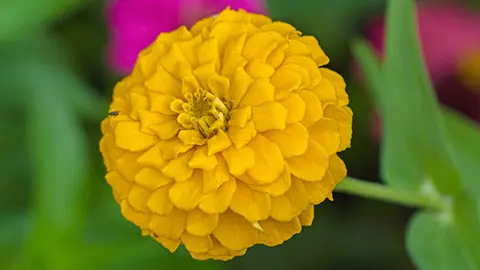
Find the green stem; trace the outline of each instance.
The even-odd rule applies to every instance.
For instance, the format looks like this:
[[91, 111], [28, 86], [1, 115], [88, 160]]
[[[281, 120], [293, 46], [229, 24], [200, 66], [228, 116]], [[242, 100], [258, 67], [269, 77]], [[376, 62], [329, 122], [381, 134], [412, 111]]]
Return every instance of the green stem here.
[[432, 209], [437, 210], [442, 210], [446, 208], [445, 204], [442, 200], [423, 195], [417, 192], [397, 189], [381, 184], [369, 182], [348, 177], [346, 177], [335, 189], [335, 191], [355, 195], [362, 197], [374, 199], [412, 207]]

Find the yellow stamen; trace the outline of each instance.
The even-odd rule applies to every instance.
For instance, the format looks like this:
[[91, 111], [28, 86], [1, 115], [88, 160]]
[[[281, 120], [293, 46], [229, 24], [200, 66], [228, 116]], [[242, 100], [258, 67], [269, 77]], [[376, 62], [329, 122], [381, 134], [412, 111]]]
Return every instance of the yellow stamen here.
[[[186, 128], [190, 128], [192, 127], [200, 132], [204, 138], [209, 138], [213, 136], [221, 129], [225, 131], [227, 130], [227, 123], [230, 117], [230, 113], [229, 109], [225, 103], [221, 101], [221, 99], [203, 89], [198, 89], [194, 94], [186, 96], [187, 103], [184, 103], [182, 107], [184, 111], [183, 116], [178, 120], [184, 120], [178, 122]], [[189, 118], [189, 121], [185, 121], [187, 114]]]

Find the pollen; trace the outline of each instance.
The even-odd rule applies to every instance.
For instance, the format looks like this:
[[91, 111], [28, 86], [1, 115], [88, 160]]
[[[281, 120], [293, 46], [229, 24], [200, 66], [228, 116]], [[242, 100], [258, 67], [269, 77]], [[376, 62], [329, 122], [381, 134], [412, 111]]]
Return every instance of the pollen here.
[[220, 98], [209, 92], [203, 89], [197, 89], [194, 94], [186, 93], [185, 98], [186, 102], [180, 104], [182, 111], [178, 117], [178, 122], [186, 129], [190, 129], [198, 131], [203, 137], [207, 139], [217, 134], [219, 130], [227, 131], [228, 127], [228, 122], [230, 119], [230, 112], [228, 103], [221, 101]]

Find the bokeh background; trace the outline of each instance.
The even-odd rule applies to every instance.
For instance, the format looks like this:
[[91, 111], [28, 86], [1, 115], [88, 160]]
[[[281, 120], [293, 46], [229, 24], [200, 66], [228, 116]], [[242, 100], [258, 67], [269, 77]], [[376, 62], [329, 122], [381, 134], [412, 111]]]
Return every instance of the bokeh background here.
[[[139, 229], [122, 217], [104, 177], [105, 169], [98, 148], [100, 137], [100, 122], [106, 115], [113, 87], [122, 75], [109, 60], [110, 38], [106, 9], [109, 1], [95, 0], [2, 0], [0, 11], [0, 269], [10, 270], [133, 269], [292, 269], [356, 270], [371, 269], [405, 270], [414, 269], [404, 247], [404, 231], [413, 209], [335, 193], [335, 202], [326, 202], [316, 207], [314, 224], [283, 245], [273, 248], [259, 246], [251, 248], [245, 256], [226, 263], [193, 261], [182, 248], [172, 255], [150, 238], [141, 237]], [[344, 75], [354, 114], [354, 134], [351, 148], [343, 154], [351, 177], [378, 181], [379, 124], [375, 117], [375, 108], [351, 54], [351, 42], [362, 36], [378, 43], [371, 33], [381, 22], [385, 6], [385, 0], [269, 0], [266, 11], [274, 18], [291, 23], [304, 33], [315, 35], [331, 60], [329, 66]], [[467, 83], [461, 70], [452, 64], [449, 72], [434, 83], [443, 103], [475, 120], [480, 120], [480, 88]], [[446, 4], [461, 8], [480, 18], [480, 1], [431, 0], [430, 5]], [[464, 35], [470, 37], [476, 32], [480, 38], [480, 19], [465, 22], [456, 27], [476, 29]], [[449, 37], [446, 25], [440, 25], [435, 31], [443, 31], [444, 40], [460, 37]], [[432, 34], [427, 37], [434, 43], [443, 43]], [[466, 44], [474, 42], [465, 36]], [[462, 103], [457, 96], [465, 96]]]

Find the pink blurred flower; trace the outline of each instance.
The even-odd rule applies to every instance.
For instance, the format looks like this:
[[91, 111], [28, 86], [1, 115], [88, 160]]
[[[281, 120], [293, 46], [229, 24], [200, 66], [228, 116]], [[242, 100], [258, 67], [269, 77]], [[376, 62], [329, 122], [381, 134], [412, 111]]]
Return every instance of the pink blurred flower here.
[[[444, 104], [451, 107], [480, 122], [480, 88], [478, 84], [480, 80], [480, 75], [473, 75], [473, 70], [480, 68], [480, 25], [480, 14], [476, 14], [469, 10], [457, 4], [421, 3], [417, 5], [417, 13], [418, 31], [425, 62], [439, 99]], [[381, 58], [383, 54], [384, 28], [384, 18], [376, 18], [372, 23], [366, 35]], [[377, 119], [373, 126], [375, 137], [379, 137], [380, 124]]]
[[237, 9], [241, 8], [251, 12], [264, 13], [265, 11], [263, 0], [110, 0], [107, 9], [107, 13], [110, 35], [110, 43], [108, 49], [108, 53], [109, 61], [117, 71], [124, 74], [128, 73], [132, 70], [139, 52], [151, 44], [160, 33], [171, 31], [182, 25], [190, 26], [199, 19], [218, 13], [228, 6], [233, 9]]

